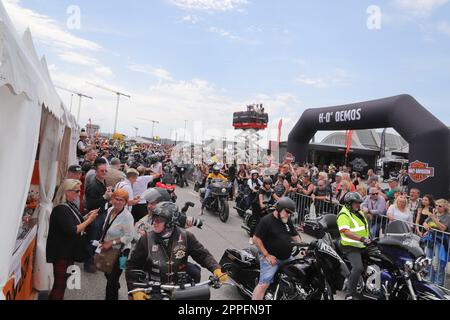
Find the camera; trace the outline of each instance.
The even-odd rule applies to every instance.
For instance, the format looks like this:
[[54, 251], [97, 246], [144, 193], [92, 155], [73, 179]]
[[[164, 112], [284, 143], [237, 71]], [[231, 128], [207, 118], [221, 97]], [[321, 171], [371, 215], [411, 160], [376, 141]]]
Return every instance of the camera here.
[[197, 229], [202, 229], [203, 224], [203, 220], [193, 217], [191, 217], [187, 216], [187, 212], [189, 208], [191, 208], [195, 207], [195, 204], [191, 202], [187, 202], [184, 207], [180, 211], [175, 223], [176, 225], [184, 229], [187, 223], [188, 222], [192, 223], [193, 226], [199, 228]]

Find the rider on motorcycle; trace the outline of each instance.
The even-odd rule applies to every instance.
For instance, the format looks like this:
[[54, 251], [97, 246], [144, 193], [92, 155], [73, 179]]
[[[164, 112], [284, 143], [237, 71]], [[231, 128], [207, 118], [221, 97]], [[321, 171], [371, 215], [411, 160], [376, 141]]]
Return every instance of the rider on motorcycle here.
[[251, 174], [251, 179], [248, 180], [247, 184], [251, 191], [251, 193], [247, 198], [247, 206], [249, 207], [254, 203], [256, 196], [257, 198], [258, 191], [263, 184], [263, 183], [259, 178], [259, 173], [257, 170], [253, 170], [249, 173]]
[[[207, 249], [198, 241], [194, 235], [183, 229], [176, 226], [176, 222], [180, 213], [178, 208], [173, 202], [161, 202], [153, 209], [152, 216], [152, 221], [154, 230], [145, 234], [140, 239], [132, 253], [126, 265], [126, 278], [129, 291], [136, 289], [135, 283], [139, 281], [131, 270], [141, 270], [147, 272], [150, 277], [150, 281], [154, 281], [163, 284], [172, 284], [179, 285], [185, 278], [187, 270], [188, 258], [190, 256], [203, 267], [211, 271], [221, 282], [225, 282], [229, 279], [227, 275], [221, 271], [221, 267]], [[133, 300], [144, 300], [148, 298], [145, 293], [139, 292], [133, 294]]]
[[[228, 180], [225, 176], [221, 174], [219, 165], [218, 167], [216, 164], [213, 168], [213, 172], [212, 173], [208, 175], [207, 180], [209, 184], [212, 180], [219, 179], [224, 181], [227, 182]], [[201, 215], [205, 214], [204, 213], [204, 208], [205, 208], [211, 194], [211, 189], [209, 185], [208, 186], [206, 190], [205, 197], [204, 197], [201, 209]]]
[[362, 258], [362, 254], [367, 247], [371, 242], [369, 235], [369, 226], [366, 218], [360, 207], [363, 200], [360, 194], [355, 192], [349, 192], [344, 199], [345, 205], [341, 210], [338, 216], [337, 221], [341, 238], [340, 244], [351, 265], [351, 272], [348, 280], [346, 298], [348, 300], [352, 300], [357, 298], [357, 285], [364, 270]]
[[296, 210], [296, 204], [292, 199], [285, 197], [278, 200], [275, 206], [275, 211], [261, 219], [254, 236], [254, 242], [258, 248], [259, 252], [260, 270], [260, 277], [258, 286], [254, 289], [253, 300], [263, 300], [267, 290], [273, 282], [279, 267], [283, 264], [293, 260], [292, 253], [293, 246], [292, 242], [301, 242], [301, 238], [290, 219], [290, 215], [294, 214]]

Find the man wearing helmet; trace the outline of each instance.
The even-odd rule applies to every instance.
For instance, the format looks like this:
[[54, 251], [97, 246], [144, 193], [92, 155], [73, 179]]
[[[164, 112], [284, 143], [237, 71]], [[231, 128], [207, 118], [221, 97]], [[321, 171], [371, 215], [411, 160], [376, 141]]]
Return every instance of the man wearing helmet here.
[[[251, 193], [247, 198], [247, 205], [248, 207], [252, 206], [257, 198], [258, 193], [259, 189], [263, 186], [263, 182], [259, 179], [259, 172], [256, 170], [252, 170], [250, 173], [250, 178], [247, 182], [247, 184], [251, 191]], [[258, 204], [259, 203], [255, 204], [258, 205]]]
[[[219, 179], [221, 180], [228, 181], [226, 177], [222, 174], [221, 175], [221, 170], [219, 166], [217, 165], [216, 164], [213, 168], [213, 172], [207, 176], [207, 182], [209, 183], [213, 180]], [[201, 215], [205, 214], [204, 213], [204, 209], [206, 206], [207, 202], [209, 199], [211, 192], [211, 188], [210, 190], [209, 185], [206, 190], [205, 196], [202, 204], [201, 211]]]
[[341, 236], [340, 244], [352, 267], [348, 282], [346, 299], [351, 300], [357, 297], [357, 285], [364, 270], [362, 259], [362, 254], [365, 249], [372, 242], [369, 238], [369, 229], [368, 222], [360, 207], [363, 200], [360, 194], [355, 192], [348, 192], [344, 198], [345, 205], [341, 210], [337, 218], [337, 222]]
[[260, 271], [259, 285], [255, 289], [253, 295], [253, 300], [263, 300], [267, 290], [272, 283], [279, 268], [283, 263], [293, 260], [292, 253], [293, 247], [292, 242], [300, 242], [301, 238], [289, 217], [296, 212], [296, 205], [294, 201], [287, 197], [283, 197], [276, 203], [274, 212], [262, 218], [256, 230], [255, 235], [253, 240], [259, 251]]
[[[126, 267], [126, 280], [130, 291], [136, 289], [135, 283], [139, 282], [130, 270], [142, 270], [148, 273], [151, 281], [159, 282], [163, 284], [180, 284], [187, 272], [188, 258], [192, 258], [203, 267], [210, 271], [223, 282], [227, 282], [228, 278], [226, 274], [222, 273], [220, 265], [203, 245], [198, 241], [194, 235], [175, 225], [180, 213], [178, 208], [173, 202], [161, 202], [152, 210], [152, 217], [153, 231], [147, 233], [141, 237], [131, 255]], [[134, 300], [142, 300], [146, 299], [146, 295], [142, 293], [136, 293], [132, 295]]]

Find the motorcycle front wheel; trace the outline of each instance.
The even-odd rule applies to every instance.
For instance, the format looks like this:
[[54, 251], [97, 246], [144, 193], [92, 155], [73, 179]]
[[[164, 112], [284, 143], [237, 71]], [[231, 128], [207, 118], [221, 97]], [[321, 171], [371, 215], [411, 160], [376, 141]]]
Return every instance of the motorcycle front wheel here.
[[224, 223], [226, 223], [229, 217], [229, 205], [227, 201], [225, 200], [220, 200], [219, 203], [219, 216], [220, 220]]

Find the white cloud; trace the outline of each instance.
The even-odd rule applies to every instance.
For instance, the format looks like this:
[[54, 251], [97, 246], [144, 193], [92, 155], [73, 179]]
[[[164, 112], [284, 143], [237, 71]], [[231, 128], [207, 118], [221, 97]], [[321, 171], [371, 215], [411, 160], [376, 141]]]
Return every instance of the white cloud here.
[[187, 10], [196, 10], [217, 11], [222, 11], [239, 10], [244, 5], [249, 2], [246, 0], [168, 0], [168, 2], [182, 9]]
[[190, 23], [192, 24], [196, 24], [200, 22], [200, 18], [194, 15], [188, 15], [184, 16], [181, 20], [184, 22]]
[[443, 21], [437, 24], [437, 29], [439, 32], [447, 35], [450, 36], [450, 23], [445, 21]]
[[214, 27], [210, 27], [208, 30], [213, 33], [215, 33], [223, 37], [228, 38], [232, 40], [240, 40], [241, 38], [235, 35], [234, 35], [230, 32], [226, 30], [220, 28]]
[[308, 76], [304, 74], [299, 76], [294, 80], [298, 83], [303, 85], [310, 86], [318, 88], [325, 88], [330, 87], [336, 85], [345, 85], [349, 79], [350, 75], [348, 71], [344, 70], [345, 69], [335, 68], [329, 75], [319, 76]]
[[96, 43], [76, 36], [67, 31], [54, 20], [48, 16], [39, 13], [21, 6], [20, 0], [3, 0], [6, 9], [17, 30], [22, 34], [29, 26], [35, 39], [53, 47], [68, 49], [84, 49], [93, 51], [97, 51], [101, 49], [100, 45]]
[[102, 51], [102, 47], [98, 44], [94, 42], [74, 35], [68, 31], [56, 21], [50, 17], [29, 9], [22, 6], [20, 0], [3, 0], [5, 7], [19, 34], [24, 32], [29, 27], [33, 36], [36, 41], [52, 51], [64, 62], [92, 69], [97, 75], [109, 77], [113, 75], [111, 68], [103, 65], [98, 59], [94, 57], [95, 53]]
[[410, 14], [414, 16], [429, 16], [436, 9], [442, 6], [447, 4], [450, 0], [394, 0], [395, 6], [406, 13], [406, 14]]
[[157, 68], [147, 65], [138, 65], [134, 64], [134, 65], [127, 66], [129, 70], [136, 72], [147, 74], [162, 80], [166, 80], [169, 81], [173, 80], [171, 75], [170, 72], [162, 68]]

